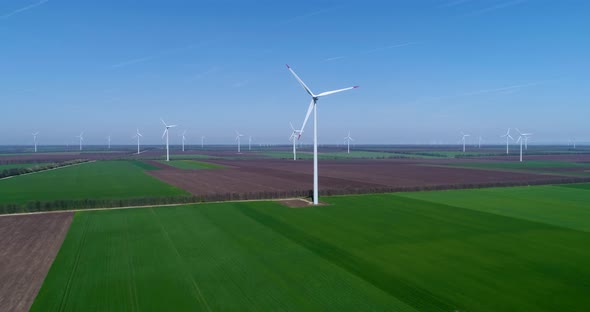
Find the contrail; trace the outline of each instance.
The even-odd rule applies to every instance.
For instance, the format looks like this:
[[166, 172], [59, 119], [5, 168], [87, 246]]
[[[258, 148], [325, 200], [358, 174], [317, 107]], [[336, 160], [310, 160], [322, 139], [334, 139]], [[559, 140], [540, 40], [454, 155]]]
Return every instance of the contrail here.
[[501, 9], [517, 5], [525, 2], [529, 0], [516, 0], [514, 1], [506, 2], [498, 4], [494, 6], [475, 11], [474, 11], [470, 13], [466, 14], [466, 16], [471, 16], [478, 15], [482, 14]]
[[385, 50], [402, 47], [419, 44], [423, 43], [419, 41], [412, 41], [414, 42], [409, 42], [392, 45], [380, 48], [369, 50], [362, 53], [372, 53]]
[[16, 10], [7, 14], [3, 15], [0, 16], [0, 19], [6, 19], [10, 17], [28, 10], [35, 8], [44, 4], [48, 2], [50, 0], [42, 0], [38, 2], [24, 7]]
[[337, 60], [342, 59], [343, 59], [346, 57], [344, 56], [336, 56], [338, 57], [333, 57], [325, 59], [324, 61], [328, 62]]

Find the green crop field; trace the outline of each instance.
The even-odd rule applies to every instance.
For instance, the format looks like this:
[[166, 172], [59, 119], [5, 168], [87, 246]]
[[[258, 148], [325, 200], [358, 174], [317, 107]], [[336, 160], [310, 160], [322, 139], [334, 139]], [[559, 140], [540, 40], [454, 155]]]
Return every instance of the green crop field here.
[[18, 164], [0, 164], [0, 171], [10, 169], [30, 168], [41, 166], [44, 166], [49, 164], [51, 163], [20, 163]]
[[31, 201], [42, 201], [80, 199], [99, 199], [110, 198], [115, 199], [141, 197], [148, 195], [152, 197], [180, 195], [187, 195], [185, 191], [176, 188], [146, 174], [142, 168], [131, 161], [98, 161], [68, 167], [0, 180], [0, 203], [12, 203], [21, 204]]
[[30, 311], [134, 311], [154, 310], [195, 311], [244, 310], [388, 311], [590, 311], [590, 248], [590, 215], [587, 204], [590, 200], [589, 185], [571, 185], [353, 196], [323, 197], [329, 206], [292, 209], [273, 202], [251, 202], [195, 205], [142, 209], [78, 212], [61, 249]]
[[159, 161], [160, 163], [177, 168], [181, 169], [194, 170], [211, 169], [215, 169], [224, 168], [224, 166], [216, 164], [210, 163], [191, 160], [172, 160], [170, 161]]

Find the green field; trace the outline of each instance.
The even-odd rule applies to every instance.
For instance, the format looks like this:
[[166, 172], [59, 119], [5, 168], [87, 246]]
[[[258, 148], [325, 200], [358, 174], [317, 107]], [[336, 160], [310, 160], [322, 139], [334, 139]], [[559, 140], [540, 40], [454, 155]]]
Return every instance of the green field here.
[[17, 164], [0, 164], [0, 171], [10, 169], [30, 168], [41, 166], [49, 165], [51, 163], [21, 163]]
[[0, 180], [0, 203], [11, 203], [21, 204], [31, 201], [41, 201], [87, 199], [118, 199], [151, 196], [150, 197], [186, 195], [185, 191], [176, 188], [158, 180], [146, 174], [143, 168], [132, 161], [98, 161], [68, 167]]
[[177, 168], [182, 169], [191, 170], [214, 169], [224, 168], [224, 166], [216, 164], [210, 163], [191, 160], [173, 160], [169, 161], [159, 161], [160, 163]]
[[568, 186], [550, 186], [332, 197], [321, 198], [331, 205], [314, 208], [292, 209], [273, 202], [251, 202], [195, 205], [142, 209], [78, 212], [64, 243], [32, 307], [32, 311], [140, 311], [149, 310], [200, 311], [238, 310], [265, 311], [281, 310], [310, 311], [590, 311], [590, 248], [589, 184]]

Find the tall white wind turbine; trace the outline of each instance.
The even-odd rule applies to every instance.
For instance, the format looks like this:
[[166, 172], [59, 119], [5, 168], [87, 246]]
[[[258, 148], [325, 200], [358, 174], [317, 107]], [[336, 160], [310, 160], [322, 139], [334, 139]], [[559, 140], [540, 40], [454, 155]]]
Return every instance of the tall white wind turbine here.
[[136, 135], [131, 138], [137, 138], [137, 154], [140, 154], [140, 137], [142, 137], [142, 136], [139, 131], [137, 128]]
[[182, 150], [184, 153], [185, 149], [185, 143], [186, 139], [185, 135], [187, 131], [188, 130], [184, 130], [181, 136], [182, 138]]
[[318, 146], [317, 131], [317, 124], [318, 120], [317, 113], [317, 102], [319, 98], [325, 96], [357, 88], [359, 86], [355, 86], [331, 91], [323, 92], [316, 95], [312, 92], [290, 67], [289, 65], [286, 65], [288, 69], [293, 75], [305, 90], [311, 97], [311, 101], [309, 105], [307, 113], [302, 126], [299, 135], [300, 137], [304, 130], [305, 126], [310, 115], [313, 110], [314, 118], [314, 168], [313, 191], [313, 201], [314, 205], [318, 205], [319, 201], [318, 180], [318, 157], [317, 150]]
[[111, 148], [111, 137], [110, 134], [107, 138], [108, 142], [108, 150], [112, 149]]
[[293, 126], [291, 122], [290, 125], [290, 126], [292, 130], [291, 135], [289, 139], [290, 143], [291, 141], [293, 145], [293, 160], [297, 160], [296, 151], [296, 145], [300, 135], [301, 131], [300, 130], [296, 130]]
[[36, 154], [37, 150], [37, 134], [38, 136], [39, 132], [34, 132], [36, 133], [32, 133], [34, 141], [34, 151]]
[[252, 136], [249, 136], [248, 144], [248, 148], [250, 152], [251, 150], [251, 148]]
[[205, 136], [201, 136], [201, 149], [205, 148], [204, 147], [204, 142]]
[[235, 140], [237, 141], [238, 153], [241, 153], [241, 142], [240, 138], [244, 136], [243, 134], [240, 134], [236, 129], [235, 133], [236, 131], [236, 138]]
[[349, 155], [350, 151], [350, 142], [355, 140], [350, 136], [350, 130], [348, 133], [348, 136], [344, 138], [344, 141], [347, 145], [347, 152]]
[[470, 136], [469, 134], [464, 134], [462, 131], [461, 133], [462, 137], [463, 151], [464, 153], [466, 150], [465, 148], [466, 144], [466, 138]]
[[166, 137], [166, 161], [169, 161], [169, 129], [177, 126], [175, 125], [167, 125], [161, 118], [161, 120], [165, 127], [164, 133], [163, 133], [162, 137], [163, 139], [165, 135]]
[[75, 137], [79, 138], [79, 150], [82, 151], [82, 143], [84, 140], [83, 136], [84, 132], [81, 132], [80, 135], [79, 135]]

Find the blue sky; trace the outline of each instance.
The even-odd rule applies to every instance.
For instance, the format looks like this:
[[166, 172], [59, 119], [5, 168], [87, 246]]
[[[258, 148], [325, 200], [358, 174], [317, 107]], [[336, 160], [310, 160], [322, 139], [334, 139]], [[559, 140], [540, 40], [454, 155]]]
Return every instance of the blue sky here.
[[171, 136], [172, 143], [180, 143], [178, 133], [187, 128], [187, 141], [196, 145], [204, 134], [210, 143], [233, 143], [235, 130], [253, 136], [254, 142], [288, 143], [290, 121], [297, 125], [302, 123], [310, 99], [284, 66], [287, 62], [315, 93], [360, 84], [359, 89], [323, 98], [319, 103], [320, 143], [340, 143], [349, 129], [357, 143], [458, 143], [461, 130], [484, 138], [484, 142], [501, 142], [499, 135], [511, 126], [536, 134], [531, 142], [565, 141], [574, 136], [579, 141], [590, 141], [590, 3], [586, 1], [521, 0], [345, 1], [214, 1], [146, 0], [140, 1], [4, 0], [0, 2], [0, 144], [29, 144], [33, 131], [39, 131], [40, 144], [72, 144], [83, 130], [88, 144], [103, 144], [110, 133], [115, 144], [134, 144], [131, 138], [138, 126], [148, 144], [162, 143], [160, 118], [180, 126]]

